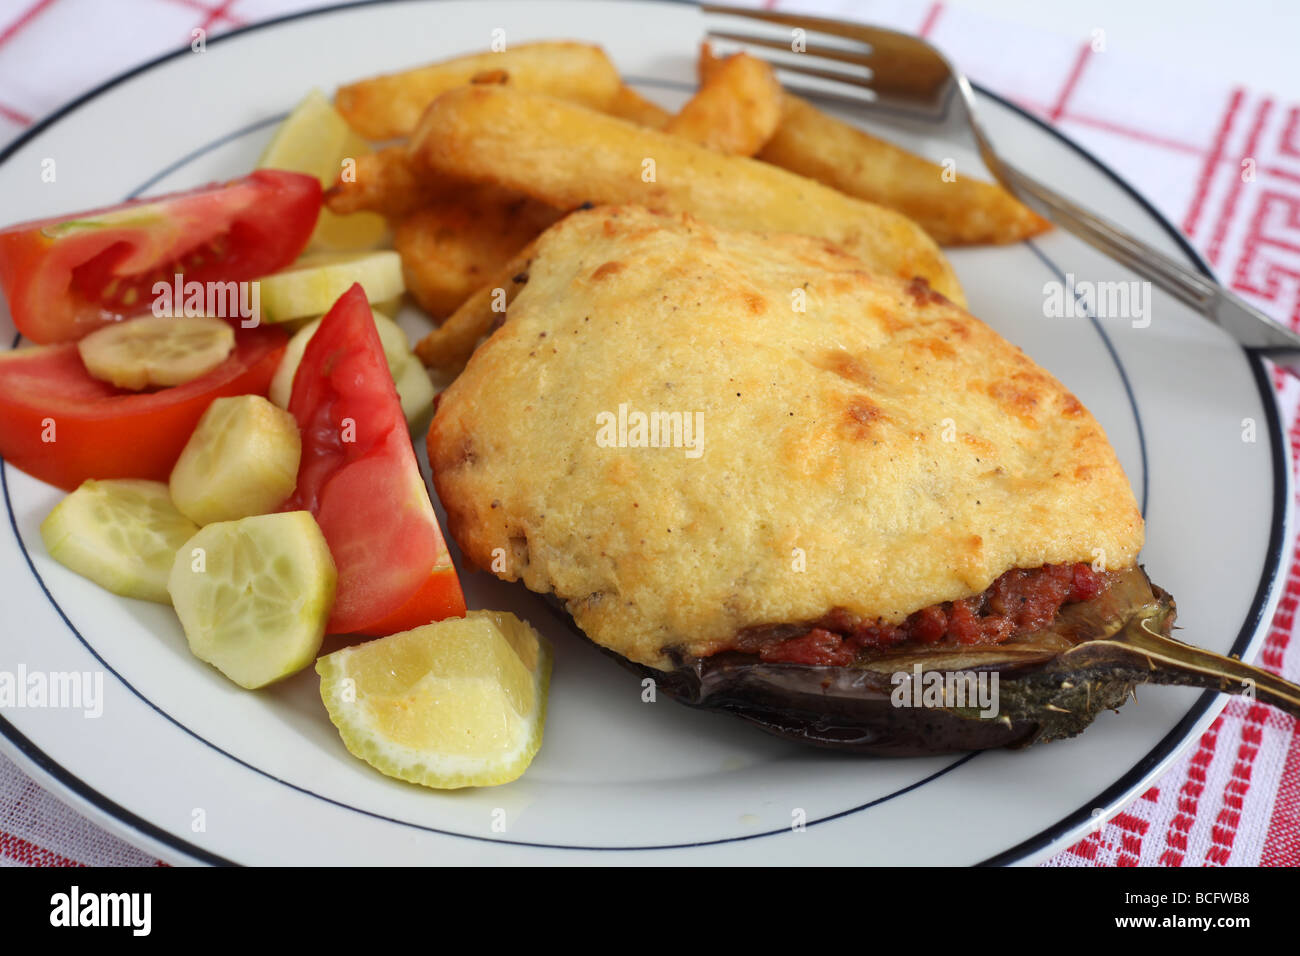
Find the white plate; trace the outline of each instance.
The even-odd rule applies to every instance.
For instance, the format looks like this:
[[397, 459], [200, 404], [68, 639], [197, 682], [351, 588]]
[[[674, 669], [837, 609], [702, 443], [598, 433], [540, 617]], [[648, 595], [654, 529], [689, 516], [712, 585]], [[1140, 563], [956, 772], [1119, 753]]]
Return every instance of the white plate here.
[[[310, 671], [270, 691], [248, 694], [192, 658], [169, 608], [113, 597], [48, 559], [37, 527], [60, 493], [5, 465], [2, 490], [9, 527], [0, 532], [0, 670], [104, 672], [103, 714], [92, 720], [73, 710], [9, 709], [0, 718], [4, 750], [65, 799], [122, 835], [171, 861], [326, 864], [489, 863], [964, 863], [1034, 861], [1070, 843], [1143, 789], [1216, 715], [1221, 699], [1187, 689], [1153, 688], [1076, 739], [1027, 750], [929, 759], [867, 759], [800, 749], [727, 717], [689, 710], [670, 701], [642, 704], [637, 679], [573, 637], [537, 597], [477, 573], [464, 578], [471, 604], [512, 607], [550, 632], [558, 652], [544, 747], [524, 779], [500, 788], [442, 794], [387, 779], [348, 755], [323, 709]], [[1268, 378], [1223, 334], [1157, 291], [1149, 329], [1118, 320], [1044, 318], [1044, 284], [1070, 272], [1081, 280], [1134, 278], [1072, 238], [1058, 233], [1021, 246], [960, 251], [952, 255], [974, 311], [1062, 379], [1102, 420], [1149, 519], [1146, 567], [1178, 600], [1184, 637], [1217, 651], [1249, 654], [1261, 640], [1277, 597], [1290, 474]], [[510, 42], [568, 36], [600, 42], [644, 92], [674, 106], [689, 88], [703, 19], [694, 7], [666, 4], [408, 2], [321, 11], [237, 31], [209, 43], [206, 53], [178, 52], [111, 82], [32, 130], [0, 157], [5, 221], [44, 217], [239, 175], [252, 165], [278, 118], [309, 89], [486, 47], [498, 27]], [[997, 98], [981, 95], [981, 108], [996, 141], [1014, 161], [1170, 254], [1201, 265], [1171, 227], [1114, 175], [1062, 138]], [[970, 153], [907, 136], [906, 144], [973, 169]], [[41, 159], [57, 161], [57, 184], [40, 183]], [[1244, 419], [1256, 422], [1258, 441], [1242, 442]], [[800, 810], [807, 829], [790, 826]]]

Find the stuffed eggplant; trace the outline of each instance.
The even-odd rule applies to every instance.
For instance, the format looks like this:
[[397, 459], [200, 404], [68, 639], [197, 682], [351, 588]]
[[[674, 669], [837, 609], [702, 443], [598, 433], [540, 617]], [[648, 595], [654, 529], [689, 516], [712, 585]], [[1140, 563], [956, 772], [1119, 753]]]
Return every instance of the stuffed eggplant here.
[[1128, 482], [1100, 425], [1072, 394], [1013, 345], [926, 285], [871, 273], [858, 261], [814, 238], [726, 231], [634, 207], [603, 207], [572, 214], [541, 236], [503, 321], [442, 396], [428, 436], [429, 459], [451, 533], [470, 562], [559, 599], [583, 635], [684, 703], [730, 712], [766, 730], [810, 744], [868, 752], [910, 754], [1016, 746], [1078, 734], [1102, 708], [1116, 707], [1144, 680], [1257, 691], [1295, 707], [1289, 685], [1171, 639], [1175, 603], [1136, 565], [1145, 529]]

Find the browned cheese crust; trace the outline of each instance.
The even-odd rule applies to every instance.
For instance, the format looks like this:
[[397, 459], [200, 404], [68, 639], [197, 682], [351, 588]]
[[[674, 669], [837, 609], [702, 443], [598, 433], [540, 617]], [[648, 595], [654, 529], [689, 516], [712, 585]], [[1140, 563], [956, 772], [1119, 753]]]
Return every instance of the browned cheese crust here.
[[[703, 656], [728, 646], [739, 630], [766, 625], [818, 620], [837, 607], [862, 620], [900, 621], [921, 607], [978, 594], [1007, 569], [1100, 560], [1109, 568], [1131, 567], [1143, 542], [1143, 522], [1122, 469], [1099, 423], [1058, 381], [983, 323], [924, 286], [866, 272], [861, 263], [812, 238], [724, 231], [684, 217], [660, 217], [637, 207], [604, 207], [570, 216], [540, 237], [526, 283], [504, 321], [443, 396], [428, 437], [430, 461], [452, 535], [473, 563], [561, 598], [590, 638], [639, 664], [667, 668], [670, 650]], [[689, 416], [699, 453], [676, 431], [657, 447], [637, 447], [637, 413]]]

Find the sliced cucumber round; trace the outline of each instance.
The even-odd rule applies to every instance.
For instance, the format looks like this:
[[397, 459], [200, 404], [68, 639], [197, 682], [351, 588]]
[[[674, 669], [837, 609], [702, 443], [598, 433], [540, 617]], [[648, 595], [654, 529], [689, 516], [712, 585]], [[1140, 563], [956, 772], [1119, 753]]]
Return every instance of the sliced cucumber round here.
[[136, 390], [179, 385], [204, 375], [224, 362], [234, 347], [234, 330], [228, 323], [216, 318], [183, 316], [177, 317], [149, 315], [113, 324], [87, 335], [77, 343], [84, 366], [92, 376], [120, 388]]
[[177, 551], [199, 528], [175, 508], [165, 484], [153, 481], [118, 479], [114, 480], [88, 480], [56, 506], [41, 524], [41, 536], [50, 555], [58, 562], [118, 595], [170, 604], [167, 583]]
[[405, 287], [399, 254], [391, 249], [359, 253], [323, 253], [304, 256], [288, 268], [258, 280], [260, 315], [263, 321], [275, 323], [315, 315], [323, 315], [353, 283], [361, 283], [369, 302], [376, 302], [391, 299], [404, 292]]
[[328, 546], [313, 516], [304, 510], [245, 518], [208, 525], [183, 544], [176, 554], [167, 586], [192, 652], [241, 686], [252, 689], [274, 682], [311, 664], [320, 648], [335, 595], [336, 571]]
[[244, 395], [216, 399], [209, 405], [174, 466], [170, 478], [170, 491], [177, 508], [200, 526], [274, 511], [295, 489], [301, 453], [301, 441], [295, 417], [258, 395]]

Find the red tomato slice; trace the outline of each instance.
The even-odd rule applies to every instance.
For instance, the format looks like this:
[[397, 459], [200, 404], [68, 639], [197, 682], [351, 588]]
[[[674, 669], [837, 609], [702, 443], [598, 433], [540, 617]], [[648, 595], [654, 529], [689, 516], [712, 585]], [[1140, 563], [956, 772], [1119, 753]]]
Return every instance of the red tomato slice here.
[[79, 339], [105, 322], [148, 311], [154, 300], [153, 286], [160, 281], [173, 285], [177, 273], [187, 282], [237, 282], [261, 278], [292, 263], [312, 235], [320, 207], [321, 189], [315, 177], [277, 170], [259, 170], [240, 180], [60, 218], [19, 224], [0, 231], [0, 281], [17, 329], [34, 342], [49, 343]]
[[282, 330], [270, 326], [236, 331], [236, 347], [221, 365], [189, 383], [148, 393], [124, 391], [89, 375], [74, 344], [18, 349], [0, 355], [0, 457], [29, 474], [70, 491], [86, 479], [137, 478], [166, 481], [175, 462], [209, 403], [217, 397], [250, 393], [266, 394], [287, 340]]
[[331, 550], [338, 572], [337, 593], [327, 632], [382, 636], [466, 613], [462, 591], [415, 457], [406, 422], [363, 289], [356, 283], [331, 308], [307, 346], [294, 379], [289, 408], [300, 425], [303, 446], [297, 489], [282, 510], [309, 509], [315, 516]]

